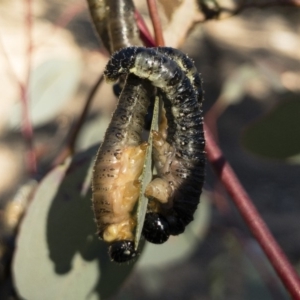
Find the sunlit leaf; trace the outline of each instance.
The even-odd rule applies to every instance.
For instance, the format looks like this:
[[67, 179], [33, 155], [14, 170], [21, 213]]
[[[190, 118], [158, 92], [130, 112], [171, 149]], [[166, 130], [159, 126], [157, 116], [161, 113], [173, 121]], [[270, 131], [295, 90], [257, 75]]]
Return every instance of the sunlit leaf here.
[[291, 95], [289, 96], [285, 96], [285, 101], [282, 102], [277, 106], [267, 115], [246, 129], [242, 137], [242, 143], [247, 150], [259, 155], [271, 158], [283, 159], [295, 156], [300, 153], [300, 128], [299, 124], [300, 116], [300, 95]]
[[21, 298], [30, 300], [65, 299], [79, 300], [86, 299], [105, 299], [115, 292], [130, 272], [134, 264], [118, 265], [109, 261], [106, 244], [99, 240], [95, 234], [96, 228], [91, 206], [91, 173], [97, 146], [77, 155], [70, 165], [66, 164], [56, 168], [47, 175], [40, 185], [22, 223], [18, 237], [13, 266], [13, 275], [16, 288]]
[[[36, 126], [42, 125], [54, 118], [74, 93], [77, 86], [78, 86], [81, 74], [81, 64], [79, 60], [72, 60], [52, 59], [43, 63], [32, 71], [29, 87], [29, 97], [30, 103], [29, 107], [30, 118], [33, 125]], [[22, 105], [20, 100], [14, 107], [9, 118], [9, 127], [13, 129], [19, 128], [22, 121]]]

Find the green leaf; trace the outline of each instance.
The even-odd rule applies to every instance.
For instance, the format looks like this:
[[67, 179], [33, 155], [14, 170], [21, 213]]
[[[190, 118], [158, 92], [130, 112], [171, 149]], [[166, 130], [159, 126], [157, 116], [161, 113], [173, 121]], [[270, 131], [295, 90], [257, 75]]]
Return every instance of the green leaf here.
[[135, 264], [123, 265], [118, 265], [109, 261], [106, 244], [98, 239], [95, 234], [96, 228], [91, 206], [91, 186], [92, 166], [98, 145], [76, 156], [70, 165], [66, 164], [58, 167], [51, 171], [40, 184], [29, 208], [20, 227], [13, 264], [13, 274], [15, 286], [21, 298], [33, 300], [62, 299], [66, 300], [99, 299], [104, 299], [115, 293], [132, 269]]
[[[29, 86], [29, 95], [30, 105], [29, 109], [31, 121], [34, 126], [39, 126], [44, 124], [53, 119], [71, 97], [74, 93], [79, 83], [81, 72], [81, 64], [79, 60], [72, 60], [52, 59], [43, 63], [33, 70], [31, 74], [31, 78]], [[11, 114], [8, 125], [10, 129], [18, 129], [22, 121], [22, 115], [23, 106], [20, 100], [14, 107]]]
[[270, 158], [283, 159], [298, 155], [300, 152], [300, 128], [299, 124], [300, 116], [300, 99], [299, 95], [291, 95], [285, 98], [286, 101], [280, 103], [268, 114], [258, 121], [247, 128], [242, 137], [242, 145], [248, 150], [258, 155]]
[[140, 180], [141, 180], [140, 196], [139, 197], [137, 209], [137, 225], [135, 237], [135, 246], [137, 250], [139, 243], [141, 236], [142, 231], [148, 204], [148, 198], [144, 196], [145, 190], [147, 186], [150, 182], [152, 178], [152, 136], [151, 134], [152, 130], [158, 130], [158, 118], [159, 114], [160, 102], [158, 97], [155, 97], [155, 103], [153, 113], [151, 128], [148, 140], [148, 146], [146, 154], [145, 159], [143, 170]]

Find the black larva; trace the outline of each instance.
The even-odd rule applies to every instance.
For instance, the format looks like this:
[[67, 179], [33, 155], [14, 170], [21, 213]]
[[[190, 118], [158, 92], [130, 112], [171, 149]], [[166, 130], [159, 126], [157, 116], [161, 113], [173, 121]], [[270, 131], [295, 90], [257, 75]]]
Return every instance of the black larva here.
[[149, 98], [153, 89], [150, 83], [131, 74], [127, 78], [124, 88], [120, 96], [118, 105], [113, 115], [112, 120], [106, 132], [104, 140], [98, 151], [94, 167], [93, 178], [93, 208], [98, 230], [98, 235], [106, 242], [110, 244], [109, 251], [111, 259], [117, 262], [122, 262], [130, 260], [138, 255], [134, 246], [134, 230], [136, 226], [136, 220], [132, 212], [139, 195], [140, 183], [138, 179], [142, 171], [147, 144], [142, 142], [141, 135], [143, 128], [144, 119], [149, 103]]
[[193, 215], [198, 205], [204, 179], [204, 169], [205, 165], [204, 148], [205, 144], [203, 130], [203, 121], [202, 112], [200, 108], [202, 99], [201, 80], [192, 63], [184, 54], [170, 48], [156, 48], [128, 47], [114, 54], [108, 63], [104, 73], [108, 80], [116, 81], [121, 75], [134, 74], [142, 79], [147, 79], [157, 88], [164, 102], [168, 124], [166, 141], [159, 132], [153, 131], [154, 158], [158, 171], [158, 177], [153, 180], [146, 189], [146, 196], [154, 200], [149, 202], [149, 206], [144, 225], [143, 234], [148, 241], [155, 243], [164, 243], [170, 235], [176, 235], [182, 233], [187, 225], [193, 220]]
[[169, 47], [160, 47], [156, 48], [160, 53], [164, 54], [176, 62], [181, 68], [189, 79], [196, 90], [197, 95], [200, 106], [202, 105], [203, 99], [203, 94], [202, 83], [201, 78], [194, 64], [190, 58], [177, 49], [176, 49]]

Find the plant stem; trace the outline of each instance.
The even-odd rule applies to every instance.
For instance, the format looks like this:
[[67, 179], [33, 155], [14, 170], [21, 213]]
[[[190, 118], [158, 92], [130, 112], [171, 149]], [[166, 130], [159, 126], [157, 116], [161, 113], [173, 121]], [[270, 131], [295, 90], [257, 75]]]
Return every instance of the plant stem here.
[[162, 30], [161, 23], [159, 17], [158, 11], [157, 9], [156, 0], [147, 0], [148, 7], [154, 30], [156, 47], [157, 46], [164, 46], [165, 44]]
[[26, 72], [25, 85], [20, 85], [20, 90], [22, 106], [22, 112], [23, 116], [22, 121], [22, 132], [25, 142], [27, 149], [26, 158], [26, 162], [28, 170], [31, 175], [35, 174], [37, 169], [36, 156], [33, 139], [33, 130], [30, 118], [29, 109], [29, 104], [30, 100], [29, 97], [28, 92], [30, 81], [31, 66], [32, 50], [32, 4], [31, 0], [25, 0], [26, 10], [25, 19], [25, 23], [26, 33], [25, 35], [27, 39], [27, 48], [26, 61], [27, 65], [26, 68]]

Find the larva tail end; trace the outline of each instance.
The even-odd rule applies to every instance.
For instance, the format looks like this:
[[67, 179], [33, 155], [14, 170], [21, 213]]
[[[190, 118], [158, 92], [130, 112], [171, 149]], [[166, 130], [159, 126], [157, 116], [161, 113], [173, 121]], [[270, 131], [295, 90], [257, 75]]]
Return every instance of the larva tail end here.
[[145, 48], [141, 47], [126, 47], [117, 52], [114, 53], [109, 61], [106, 66], [104, 73], [107, 82], [113, 82], [119, 79], [120, 76], [129, 74], [131, 72], [129, 71], [134, 65], [135, 60], [137, 52], [138, 53], [144, 51]]
[[135, 250], [133, 241], [125, 240], [120, 240], [122, 241], [117, 241], [112, 243], [109, 247], [109, 255], [112, 261], [119, 263], [123, 263], [132, 260], [138, 256], [138, 252]]
[[157, 213], [147, 213], [145, 219], [143, 230], [143, 235], [147, 241], [148, 241], [155, 244], [161, 244], [167, 241], [170, 235], [169, 229], [169, 225], [167, 221], [164, 217]]

